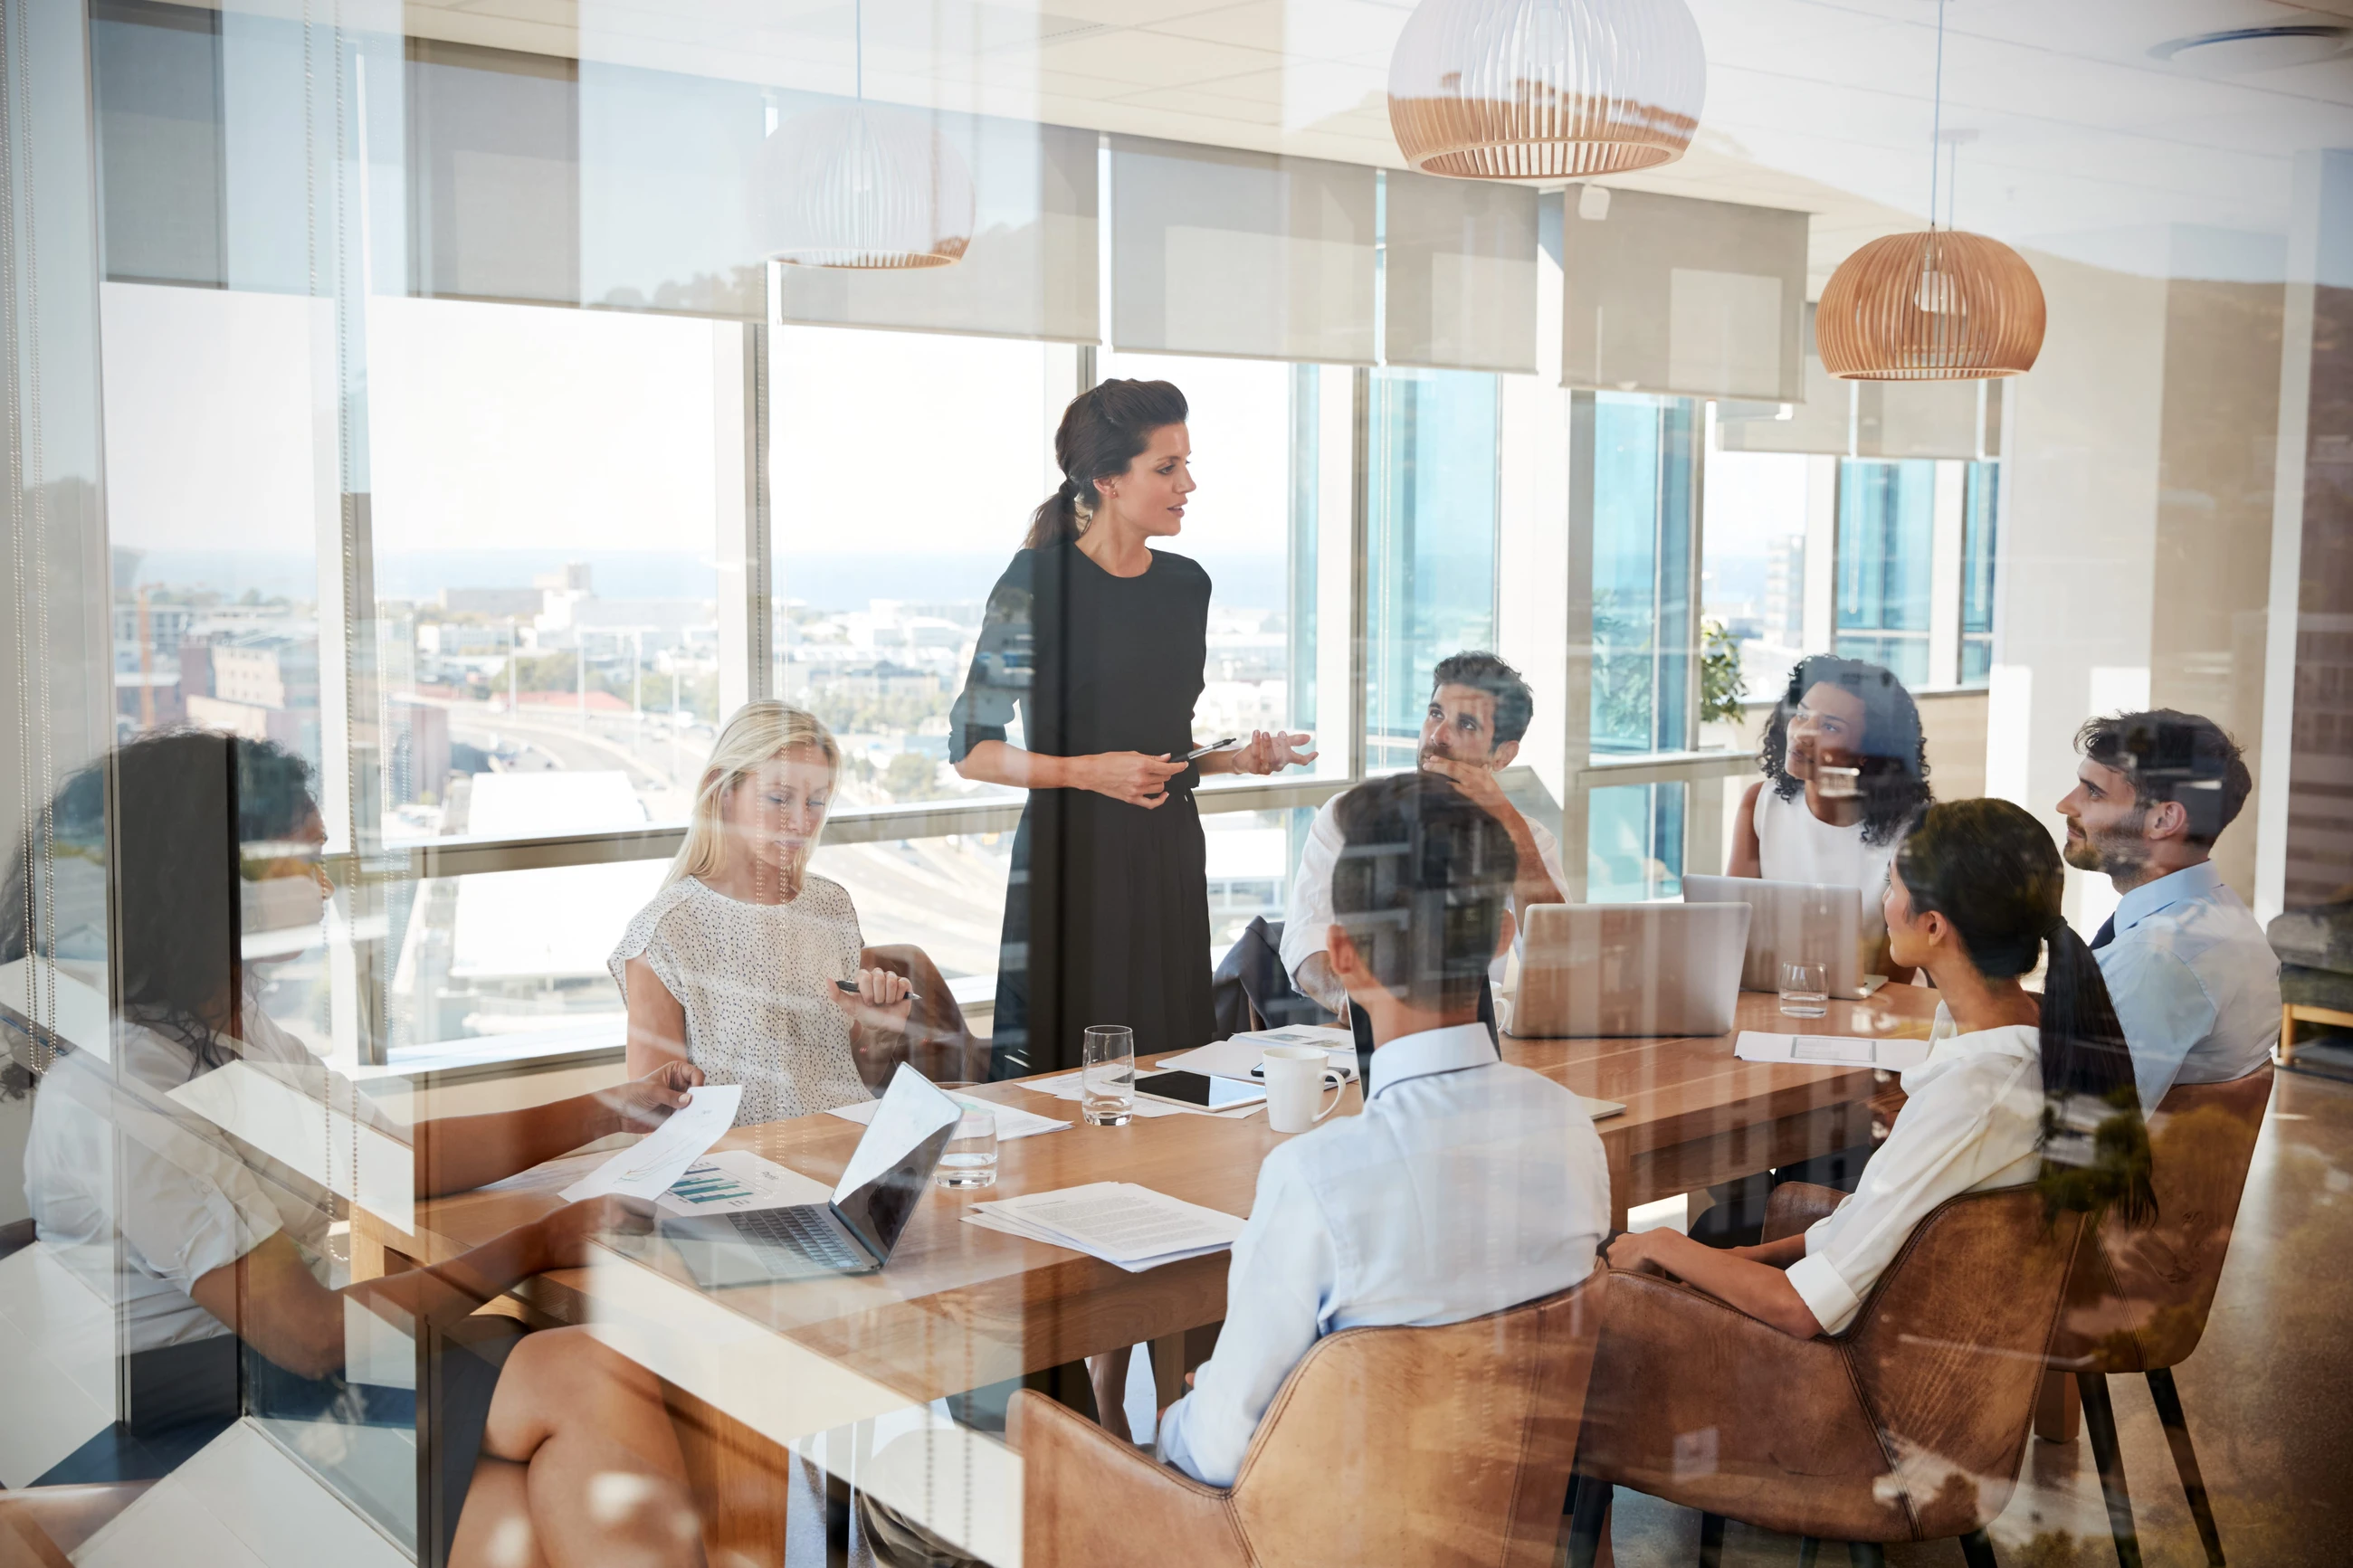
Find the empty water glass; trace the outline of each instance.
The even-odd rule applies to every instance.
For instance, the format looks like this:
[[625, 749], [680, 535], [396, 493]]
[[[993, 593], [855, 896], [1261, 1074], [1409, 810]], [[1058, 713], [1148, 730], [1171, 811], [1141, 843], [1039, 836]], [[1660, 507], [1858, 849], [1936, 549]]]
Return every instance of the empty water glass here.
[[1790, 1017], [1816, 1018], [1824, 1016], [1828, 1011], [1827, 968], [1825, 963], [1799, 962], [1783, 963], [1779, 998], [1781, 1014]]
[[949, 1188], [978, 1188], [995, 1184], [999, 1152], [997, 1118], [991, 1110], [967, 1108], [963, 1113], [940, 1159], [935, 1176], [939, 1185]]
[[1120, 1026], [1098, 1026], [1086, 1028], [1082, 1043], [1082, 1113], [1089, 1125], [1121, 1126], [1128, 1124], [1134, 1116], [1135, 1079], [1133, 1029]]

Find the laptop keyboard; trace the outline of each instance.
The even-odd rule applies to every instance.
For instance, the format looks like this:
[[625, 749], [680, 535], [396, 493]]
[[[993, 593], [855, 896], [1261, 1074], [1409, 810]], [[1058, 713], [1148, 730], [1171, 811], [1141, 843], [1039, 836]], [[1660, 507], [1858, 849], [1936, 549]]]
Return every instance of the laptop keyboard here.
[[752, 1211], [730, 1216], [736, 1230], [748, 1240], [777, 1247], [793, 1254], [832, 1268], [860, 1270], [871, 1266], [863, 1252], [852, 1247], [821, 1217], [825, 1212], [812, 1207], [789, 1207]]

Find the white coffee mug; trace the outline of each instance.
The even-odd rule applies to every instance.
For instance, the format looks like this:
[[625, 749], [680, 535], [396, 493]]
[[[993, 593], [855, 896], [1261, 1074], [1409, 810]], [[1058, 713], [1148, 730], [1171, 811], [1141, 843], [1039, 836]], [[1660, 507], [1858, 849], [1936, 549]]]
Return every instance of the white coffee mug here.
[[[1283, 1046], [1264, 1048], [1261, 1071], [1267, 1092], [1269, 1127], [1280, 1133], [1294, 1133], [1310, 1130], [1335, 1110], [1345, 1095], [1345, 1079], [1330, 1067], [1325, 1051], [1316, 1047]], [[1318, 1109], [1324, 1089], [1328, 1085], [1336, 1090], [1330, 1103]]]

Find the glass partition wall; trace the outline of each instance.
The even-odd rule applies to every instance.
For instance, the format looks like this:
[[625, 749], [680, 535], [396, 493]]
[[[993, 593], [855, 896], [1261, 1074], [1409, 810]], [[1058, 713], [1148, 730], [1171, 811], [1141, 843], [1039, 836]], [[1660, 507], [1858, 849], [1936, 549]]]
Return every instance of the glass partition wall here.
[[[1350, 787], [1415, 768], [1440, 660], [1492, 649], [1519, 667], [1535, 716], [1502, 793], [1556, 835], [1566, 899], [1674, 904], [1688, 876], [1725, 870], [1790, 668], [1812, 653], [1883, 664], [1913, 691], [1940, 795], [2013, 798], [2047, 820], [2094, 713], [2224, 694], [2257, 738], [2247, 827], [2215, 852], [2264, 916], [2327, 903], [2330, 840], [2287, 855], [2289, 816], [2340, 771], [2305, 710], [2333, 644], [2328, 595], [2279, 615], [2269, 550], [2308, 504], [2286, 415], [2241, 429], [2282, 353], [2325, 358], [2321, 281], [2301, 305], [2210, 307], [2270, 242], [2172, 215], [2149, 260], [2125, 195], [2097, 237], [2034, 257], [2052, 359], [2007, 391], [1854, 384], [1824, 371], [1809, 296], [1915, 196], [1712, 150], [1676, 174], [1542, 189], [1444, 180], [1401, 166], [1363, 48], [1324, 36], [1402, 24], [1361, 6], [1345, 27], [1312, 6], [1137, 24], [986, 8], [857, 30], [847, 12], [745, 18], [581, 4], [557, 26], [474, 5], [351, 6], [337, 14], [160, 0], [32, 1], [87, 56], [87, 448], [19, 487], [76, 529], [8, 596], [17, 670], [81, 671], [66, 719], [0, 791], [53, 843], [54, 900], [0, 953], [0, 1017], [18, 1068], [0, 1095], [0, 1152], [53, 1137], [32, 1123], [69, 1095], [138, 1093], [91, 1160], [128, 1204], [142, 1169], [138, 1116], [178, 1118], [269, 1163], [305, 1273], [323, 1291], [438, 1270], [555, 1211], [558, 1198], [643, 1129], [609, 1110], [651, 1029], [617, 980], [673, 868], [729, 717], [761, 697], [803, 710], [841, 754], [807, 865], [832, 899], [827, 963], [920, 950], [908, 1061], [978, 1096], [994, 1068], [1008, 975], [1149, 881], [1143, 855], [1098, 867], [1091, 907], [1049, 933], [1037, 910], [1042, 836], [1034, 796], [967, 762], [950, 717], [991, 643], [991, 596], [1067, 478], [1053, 438], [1066, 406], [1102, 382], [1166, 380], [1187, 397], [1198, 486], [1180, 532], [1208, 580], [1194, 742], [1300, 731], [1317, 755], [1271, 776], [1210, 774], [1191, 794], [1200, 852], [1186, 972], [1216, 974], [1217, 1028], [1249, 1030], [1319, 811]], [[398, 1559], [448, 1562], [454, 1342], [495, 1319], [584, 1338], [579, 1365], [655, 1388], [694, 1490], [711, 1561], [809, 1561], [893, 1528], [869, 1500], [987, 1560], [1018, 1555], [1024, 1500], [1005, 1412], [1018, 1389], [1099, 1415], [1126, 1411], [1141, 1442], [1204, 1348], [1164, 1321], [1170, 1282], [940, 1215], [916, 1258], [817, 1289], [712, 1286], [640, 1236], [539, 1256], [484, 1313], [339, 1303], [331, 1373], [293, 1389], [250, 1342], [212, 1368], [244, 1433]], [[1543, 1070], [1604, 1104], [1635, 1100], [1612, 1137], [1610, 1229], [1694, 1224], [1733, 1180], [1883, 1138], [1871, 1104], [1894, 1080], [1842, 1073], [1835, 1106], [1712, 1124], [1658, 1153], [1625, 1131], [1722, 1065], [1648, 1060], [1603, 1083], [1585, 1035]], [[212, 946], [234, 984], [169, 1016], [135, 991], [132, 903], [153, 838], [121, 837], [122, 805], [167, 744], [228, 760]], [[148, 1245], [114, 1218], [39, 1239], [100, 1345], [66, 1381], [87, 1395], [47, 1446], [0, 1438], [0, 1485], [100, 1478], [158, 1399], [159, 1334], [112, 1249]], [[810, 216], [792, 157], [854, 122], [965, 201], [926, 268], [777, 260]], [[740, 1149], [821, 1206], [869, 1120], [863, 1102], [745, 1121]], [[441, 1118], [521, 1115], [567, 1138], [521, 1164], [461, 1163], [447, 1192], [425, 1127]], [[1152, 1142], [1169, 1116], [1139, 1117], [1134, 1162], [1086, 1179], [1220, 1181], [1247, 1208], [1261, 1148], [1203, 1161]], [[1841, 1030], [1926, 1035], [1935, 1000], [1893, 986], [1839, 1001]], [[158, 1021], [237, 1048], [141, 1088]], [[1045, 1170], [1085, 1131], [1000, 1126], [1002, 1169]], [[1719, 60], [1778, 58], [1756, 26], [1698, 5]], [[1218, 56], [1237, 68], [1214, 82], [1124, 79], [1146, 56]], [[2109, 889], [2079, 868], [2063, 874], [2066, 912], [2095, 932]], [[2304, 172], [2340, 225], [2343, 169]], [[1783, 1028], [1769, 996], [1741, 1000], [1740, 1028]], [[2063, 227], [2048, 205], [2001, 218], [2005, 234]], [[0, 1191], [29, 1227], [39, 1173]], [[2174, 617], [2197, 579], [2232, 604]], [[1515, 1007], [1525, 955], [1492, 972]]]

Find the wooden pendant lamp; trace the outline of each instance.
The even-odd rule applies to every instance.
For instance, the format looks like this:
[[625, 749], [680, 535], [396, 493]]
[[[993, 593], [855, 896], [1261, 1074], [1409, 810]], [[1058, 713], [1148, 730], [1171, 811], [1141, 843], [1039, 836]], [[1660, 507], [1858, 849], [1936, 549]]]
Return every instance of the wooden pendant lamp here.
[[[1825, 371], [1848, 380], [1903, 381], [1988, 379], [2023, 374], [2033, 367], [2047, 324], [2044, 297], [2032, 268], [2013, 248], [1994, 238], [1936, 226], [1937, 143], [1932, 142], [1931, 222], [1927, 231], [1883, 237], [1861, 247], [1840, 265], [1823, 289], [1815, 321], [1818, 351]], [[1944, 0], [1939, 0], [1936, 117], [1941, 140], [1941, 78]]]
[[1393, 133], [1409, 164], [1423, 173], [1468, 179], [1536, 180], [1611, 174], [1653, 167], [1682, 156], [1696, 131], [1707, 79], [1702, 36], [1683, 0], [1421, 0], [1401, 31], [1391, 58], [1388, 101]]

